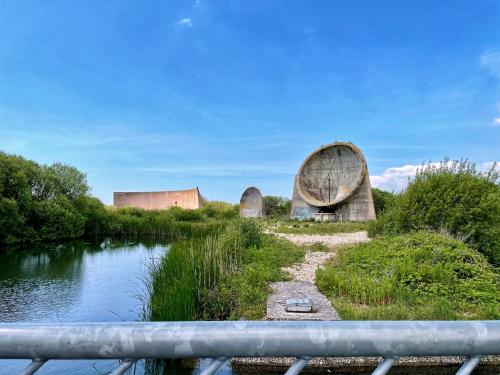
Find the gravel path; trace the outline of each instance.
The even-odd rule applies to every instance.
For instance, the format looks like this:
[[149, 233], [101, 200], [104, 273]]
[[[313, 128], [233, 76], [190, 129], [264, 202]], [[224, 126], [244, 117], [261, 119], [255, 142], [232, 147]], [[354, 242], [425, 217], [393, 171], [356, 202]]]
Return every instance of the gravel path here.
[[[322, 243], [333, 250], [328, 252], [314, 251], [309, 251], [305, 254], [304, 261], [300, 263], [282, 269], [292, 275], [292, 281], [286, 282], [277, 282], [270, 285], [272, 292], [268, 298], [267, 307], [266, 319], [271, 320], [340, 320], [340, 317], [329, 301], [317, 288], [315, 284], [315, 275], [318, 268], [323, 267], [328, 260], [335, 256], [335, 247], [346, 244], [368, 241], [367, 232], [356, 232], [352, 233], [343, 233], [335, 235], [309, 235], [272, 233], [275, 235], [301, 245], [318, 243]], [[313, 303], [313, 312], [309, 313], [289, 313], [285, 311], [286, 300], [292, 298], [304, 298], [308, 296], [312, 297]]]
[[315, 274], [317, 269], [323, 267], [326, 262], [337, 254], [333, 252], [319, 252], [321, 251], [314, 252], [308, 251], [305, 255], [304, 261], [302, 263], [294, 265], [290, 267], [283, 268], [283, 270], [288, 272], [292, 276], [294, 281], [299, 281], [308, 282], [314, 284], [315, 280]]
[[329, 247], [336, 247], [340, 245], [351, 244], [369, 241], [368, 234], [366, 231], [358, 231], [360, 232], [346, 233], [341, 233], [333, 235], [316, 235], [294, 234], [287, 234], [283, 233], [269, 232], [278, 237], [286, 239], [294, 243], [302, 245], [310, 245], [316, 243], [320, 243], [324, 244]]

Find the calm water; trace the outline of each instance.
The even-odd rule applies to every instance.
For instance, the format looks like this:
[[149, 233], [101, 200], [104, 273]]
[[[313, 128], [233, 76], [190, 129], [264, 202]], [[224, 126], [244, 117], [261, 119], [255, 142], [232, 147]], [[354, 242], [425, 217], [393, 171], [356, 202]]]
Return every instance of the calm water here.
[[[150, 261], [163, 255], [167, 248], [166, 244], [155, 243], [119, 242], [86, 243], [79, 241], [37, 249], [0, 253], [0, 322], [103, 322], [140, 320], [142, 305], [137, 295], [144, 294], [141, 280]], [[105, 374], [116, 366], [116, 361], [50, 361], [36, 374]], [[17, 374], [27, 365], [29, 361], [0, 360], [0, 374]], [[143, 373], [142, 366], [138, 366], [135, 373]]]

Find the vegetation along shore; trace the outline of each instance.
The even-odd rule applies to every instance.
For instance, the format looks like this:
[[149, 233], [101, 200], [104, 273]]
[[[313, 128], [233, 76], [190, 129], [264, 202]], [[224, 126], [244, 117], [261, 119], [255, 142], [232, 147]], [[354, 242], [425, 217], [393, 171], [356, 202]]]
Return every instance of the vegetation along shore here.
[[[326, 266], [316, 272], [316, 284], [344, 319], [496, 319], [500, 317], [499, 280], [500, 246], [500, 192], [498, 172], [493, 168], [487, 173], [479, 172], [469, 161], [444, 161], [439, 165], [424, 165], [404, 191], [395, 194], [373, 189], [377, 220], [369, 223], [318, 223], [287, 220], [291, 201], [277, 197], [265, 197], [268, 216], [266, 220], [239, 219], [238, 206], [220, 202], [211, 202], [197, 210], [186, 210], [176, 207], [161, 211], [108, 207], [91, 195], [85, 174], [66, 164], [41, 165], [18, 156], [0, 153], [0, 247], [83, 237], [110, 236], [142, 237], [154, 236], [168, 239], [172, 243], [161, 259], [152, 262], [145, 278], [150, 299], [144, 311], [144, 318], [150, 320], [230, 319], [261, 319], [265, 314], [265, 306], [271, 282], [288, 280], [290, 276], [283, 268], [300, 263], [307, 251], [331, 251], [335, 253]], [[295, 244], [274, 235], [324, 235], [367, 231], [373, 240], [361, 244], [336, 246], [332, 248], [321, 244]]]

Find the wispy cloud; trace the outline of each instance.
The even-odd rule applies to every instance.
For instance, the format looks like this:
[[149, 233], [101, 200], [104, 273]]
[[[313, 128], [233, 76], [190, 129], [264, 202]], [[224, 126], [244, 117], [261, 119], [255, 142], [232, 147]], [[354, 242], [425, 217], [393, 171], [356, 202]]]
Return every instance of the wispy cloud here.
[[[370, 176], [370, 181], [372, 186], [383, 190], [390, 191], [399, 192], [406, 188], [410, 179], [415, 176], [415, 175], [422, 166], [423, 165], [415, 165], [410, 164], [399, 167], [392, 167], [385, 170], [379, 175], [374, 175]], [[483, 171], [485, 172], [491, 169], [493, 165], [496, 165], [496, 169], [500, 171], [500, 166], [494, 162], [490, 161], [477, 164], [476, 166], [479, 171]], [[430, 163], [432, 165], [437, 166], [441, 163]]]
[[500, 79], [500, 50], [489, 50], [482, 54], [480, 58], [480, 65], [498, 78]]
[[496, 117], [498, 118], [494, 118], [493, 122], [493, 126], [500, 126], [500, 117]]
[[188, 17], [184, 18], [182, 18], [177, 21], [176, 24], [188, 27], [192, 27], [192, 19]]

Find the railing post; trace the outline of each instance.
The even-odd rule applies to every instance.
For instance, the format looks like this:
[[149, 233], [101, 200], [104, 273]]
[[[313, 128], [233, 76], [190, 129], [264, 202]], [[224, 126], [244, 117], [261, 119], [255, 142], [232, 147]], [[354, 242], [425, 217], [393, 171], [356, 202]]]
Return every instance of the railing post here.
[[373, 371], [372, 375], [383, 375], [387, 374], [391, 367], [395, 364], [398, 359], [399, 358], [395, 357], [393, 358], [384, 358], [377, 368]]
[[470, 374], [479, 362], [481, 357], [479, 356], [472, 356], [464, 362], [462, 366], [459, 369], [456, 374], [459, 375], [466, 375]]
[[303, 358], [298, 358], [294, 363], [287, 371], [284, 375], [298, 375], [307, 365], [310, 359], [310, 357], [301, 357]]
[[131, 359], [124, 359], [120, 364], [111, 374], [112, 375], [121, 375], [125, 373], [134, 363], [137, 360]]
[[31, 375], [33, 374], [46, 363], [46, 360], [36, 359], [37, 360], [32, 360], [32, 361], [28, 367], [20, 374], [23, 375]]
[[223, 357], [219, 357], [219, 358], [214, 359], [210, 366], [204, 370], [202, 371], [200, 375], [211, 375], [215, 373], [226, 361], [227, 359]]

